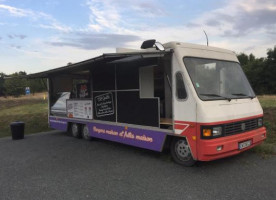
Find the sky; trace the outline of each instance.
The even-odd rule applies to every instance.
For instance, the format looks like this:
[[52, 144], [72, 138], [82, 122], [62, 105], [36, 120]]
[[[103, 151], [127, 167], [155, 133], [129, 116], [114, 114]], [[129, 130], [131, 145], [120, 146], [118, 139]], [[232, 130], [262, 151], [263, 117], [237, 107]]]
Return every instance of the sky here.
[[0, 71], [9, 74], [23, 70], [29, 74], [64, 66], [69, 62], [74, 63], [107, 53], [114, 53], [116, 47], [122, 47], [139, 49], [143, 40], [154, 39], [162, 43], [173, 41], [201, 44], [205, 45], [206, 41], [203, 29], [207, 32], [210, 46], [220, 47], [240, 53], [252, 53], [258, 57], [265, 57], [268, 48], [273, 48], [276, 43], [276, 0], [270, 0], [150, 0], [46, 0], [42, 1], [34, 0], [0, 0]]

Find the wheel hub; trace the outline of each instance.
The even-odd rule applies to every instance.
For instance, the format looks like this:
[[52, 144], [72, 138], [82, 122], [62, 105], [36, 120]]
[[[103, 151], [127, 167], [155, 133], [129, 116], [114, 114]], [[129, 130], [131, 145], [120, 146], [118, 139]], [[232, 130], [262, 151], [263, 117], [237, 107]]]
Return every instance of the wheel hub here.
[[183, 140], [179, 140], [176, 144], [175, 146], [175, 150], [177, 157], [181, 160], [186, 161], [190, 159], [191, 158], [191, 154], [190, 149], [188, 145], [187, 141]]

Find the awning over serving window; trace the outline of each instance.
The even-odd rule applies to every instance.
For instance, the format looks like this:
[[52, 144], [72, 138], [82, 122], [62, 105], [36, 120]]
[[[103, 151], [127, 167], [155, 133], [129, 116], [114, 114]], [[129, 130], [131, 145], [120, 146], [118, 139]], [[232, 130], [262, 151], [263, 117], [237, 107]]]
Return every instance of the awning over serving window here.
[[45, 71], [28, 75], [23, 77], [30, 78], [47, 78], [53, 76], [55, 76], [61, 74], [70, 74], [75, 72], [82, 71], [90, 69], [94, 66], [92, 65], [109, 64], [114, 64], [118, 63], [131, 62], [146, 59], [153, 58], [162, 57], [167, 54], [171, 54], [171, 51], [159, 51], [155, 52], [145, 52], [123, 53], [116, 53], [104, 54], [101, 56], [97, 57], [77, 63], [76, 63], [66, 66]]
[[109, 62], [109, 64], [123, 63], [136, 61], [149, 58], [163, 57], [165, 55], [163, 54], [157, 53], [159, 54], [153, 53], [155, 54], [143, 54], [133, 55], [126, 57], [114, 60], [114, 61]]

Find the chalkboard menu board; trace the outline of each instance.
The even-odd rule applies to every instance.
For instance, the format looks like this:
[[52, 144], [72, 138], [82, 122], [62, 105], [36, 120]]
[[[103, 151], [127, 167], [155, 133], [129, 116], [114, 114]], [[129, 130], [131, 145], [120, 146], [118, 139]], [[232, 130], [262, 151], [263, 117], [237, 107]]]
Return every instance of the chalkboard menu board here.
[[94, 99], [95, 105], [95, 109], [97, 118], [106, 116], [115, 114], [114, 113], [114, 105], [113, 96], [111, 92], [103, 94], [97, 96], [96, 95]]

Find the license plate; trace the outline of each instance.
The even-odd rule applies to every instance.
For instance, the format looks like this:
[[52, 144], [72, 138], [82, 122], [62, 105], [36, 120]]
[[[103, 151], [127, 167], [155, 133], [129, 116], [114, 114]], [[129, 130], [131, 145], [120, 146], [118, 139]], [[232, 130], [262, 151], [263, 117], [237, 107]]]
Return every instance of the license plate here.
[[238, 144], [238, 148], [241, 149], [243, 149], [251, 145], [252, 141], [251, 143], [251, 140], [247, 140], [249, 141], [245, 141]]

